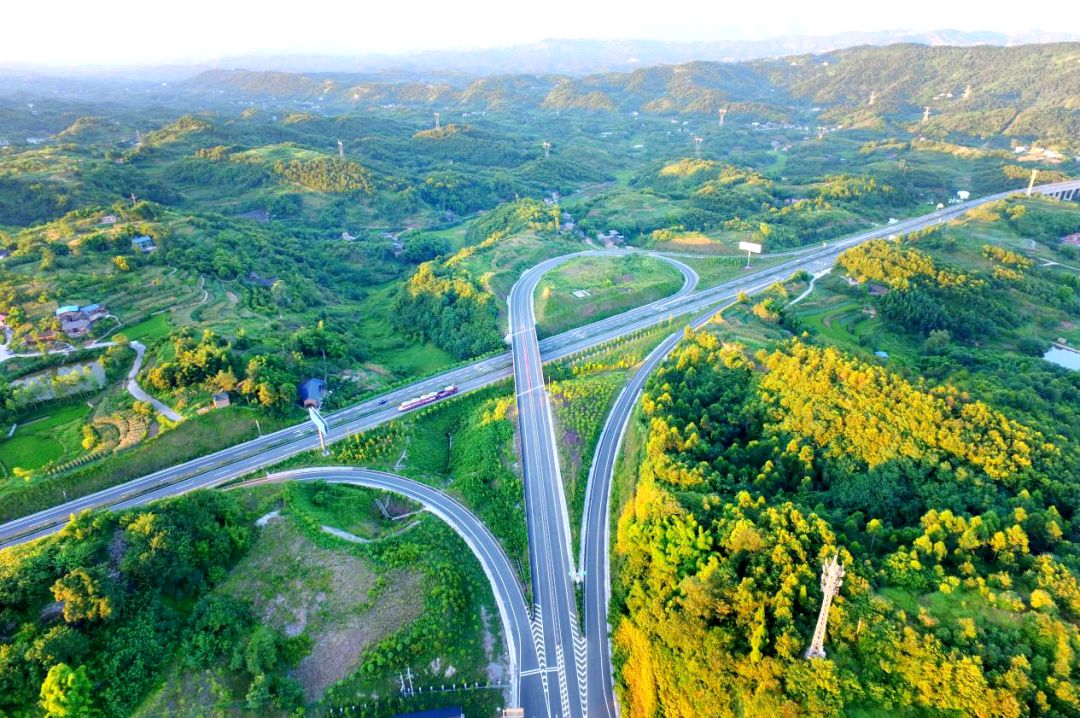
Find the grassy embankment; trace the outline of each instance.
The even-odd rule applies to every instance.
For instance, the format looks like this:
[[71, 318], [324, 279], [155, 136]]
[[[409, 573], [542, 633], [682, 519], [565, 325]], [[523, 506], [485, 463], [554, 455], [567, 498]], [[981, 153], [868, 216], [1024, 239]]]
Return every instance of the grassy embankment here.
[[677, 269], [657, 259], [640, 256], [616, 257], [583, 257], [571, 260], [548, 272], [539, 283], [536, 291], [535, 302], [538, 335], [542, 337], [556, 334], [654, 301], [674, 293], [682, 286], [683, 278]]

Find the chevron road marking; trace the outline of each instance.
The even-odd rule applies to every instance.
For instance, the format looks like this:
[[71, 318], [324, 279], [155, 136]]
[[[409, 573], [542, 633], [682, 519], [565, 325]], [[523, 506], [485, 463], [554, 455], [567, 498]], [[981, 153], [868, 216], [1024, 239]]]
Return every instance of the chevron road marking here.
[[530, 620], [530, 629], [539, 666], [536, 672], [540, 675], [546, 703], [549, 700], [548, 672], [555, 669], [548, 668], [546, 661], [546, 647], [544, 637], [542, 606], [538, 603], [533, 605], [533, 614]]
[[558, 670], [558, 675], [561, 707], [564, 718], [570, 718], [569, 695], [563, 652], [561, 644], [556, 643], [556, 659]]
[[587, 715], [587, 703], [588, 689], [587, 674], [588, 670], [587, 653], [587, 640], [582, 636], [579, 633], [576, 623], [571, 623], [571, 629], [574, 643], [575, 665], [578, 679], [579, 689], [579, 695], [581, 703], [582, 715]]

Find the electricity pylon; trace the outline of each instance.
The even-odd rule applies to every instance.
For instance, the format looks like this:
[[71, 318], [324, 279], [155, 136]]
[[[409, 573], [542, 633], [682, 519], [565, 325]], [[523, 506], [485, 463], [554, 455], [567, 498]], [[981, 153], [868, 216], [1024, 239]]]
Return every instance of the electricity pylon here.
[[826, 634], [828, 616], [831, 604], [841, 585], [844, 574], [844, 570], [838, 559], [837, 553], [830, 560], [824, 563], [821, 578], [821, 588], [823, 592], [823, 597], [818, 619], [810, 646], [806, 654], [806, 658], [824, 658], [826, 654], [823, 646]]

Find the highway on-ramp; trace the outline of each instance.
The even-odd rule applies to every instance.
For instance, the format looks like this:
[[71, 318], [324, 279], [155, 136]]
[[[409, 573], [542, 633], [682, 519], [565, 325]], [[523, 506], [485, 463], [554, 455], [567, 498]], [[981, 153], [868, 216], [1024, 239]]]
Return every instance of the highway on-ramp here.
[[[0, 524], [0, 547], [46, 535], [60, 529], [72, 514], [91, 508], [120, 508], [191, 490], [215, 486], [273, 465], [285, 459], [318, 446], [315, 430], [308, 424], [299, 424], [75, 499], [59, 502], [53, 507]], [[934, 226], [985, 203], [1002, 199], [1016, 192], [1003, 192], [957, 205], [812, 248], [772, 268], [753, 272], [719, 286], [674, 296], [540, 341], [541, 358], [546, 362], [578, 353], [598, 344], [644, 329], [676, 316], [704, 311], [735, 291], [752, 292], [801, 269], [814, 273], [830, 266], [841, 251], [865, 241]], [[455, 368], [328, 415], [331, 442], [390, 420], [400, 415], [395, 406], [405, 400], [453, 383], [463, 392], [478, 389], [511, 376], [511, 355], [507, 353]], [[1080, 188], [1080, 180], [1037, 186], [1034, 193], [1051, 194]]]
[[544, 715], [550, 718], [568, 718], [586, 715], [587, 682], [584, 638], [580, 635], [575, 592], [575, 572], [570, 539], [569, 517], [559, 465], [558, 449], [535, 324], [534, 293], [542, 275], [566, 259], [559, 257], [545, 261], [526, 271], [511, 289], [508, 300], [518, 427], [534, 602], [533, 618], [537, 626], [536, 646], [547, 706]]
[[[590, 477], [582, 537], [581, 572], [576, 571], [569, 546], [569, 522], [558, 467], [554, 433], [542, 375], [542, 362], [565, 357], [680, 315], [708, 313], [743, 292], [754, 294], [802, 269], [813, 274], [831, 266], [842, 251], [861, 242], [933, 227], [981, 205], [1008, 197], [1014, 190], [958, 204], [806, 250], [783, 263], [698, 292], [685, 289], [678, 295], [536, 342], [531, 296], [542, 273], [566, 257], [550, 260], [527, 271], [509, 297], [511, 352], [447, 371], [328, 416], [331, 442], [401, 416], [395, 404], [453, 382], [463, 392], [486, 386], [514, 374], [522, 447], [535, 603], [530, 625], [538, 651], [536, 668], [521, 668], [524, 682], [539, 676], [541, 701], [526, 707], [526, 716], [614, 715], [607, 619], [610, 478], [621, 433], [645, 378], [679, 339], [674, 333], [654, 351], [616, 402], [615, 410], [603, 429]], [[215, 486], [262, 469], [319, 445], [313, 429], [301, 424], [0, 525], [0, 547], [49, 534], [64, 524], [70, 514], [89, 508], [123, 508], [199, 488]], [[585, 580], [585, 637], [578, 636], [574, 578]], [[1035, 193], [1050, 195], [1080, 188], [1080, 179], [1033, 188]], [[519, 658], [530, 654], [518, 648]]]
[[544, 699], [538, 668], [537, 656], [532, 642], [530, 618], [520, 583], [512, 564], [499, 542], [479, 518], [452, 497], [434, 488], [404, 477], [384, 472], [352, 467], [316, 467], [282, 472], [240, 484], [236, 487], [288, 481], [319, 481], [360, 486], [394, 492], [420, 503], [427, 510], [448, 524], [465, 542], [478, 559], [492, 588], [500, 616], [510, 664], [510, 704], [524, 708], [528, 716], [543, 715]]

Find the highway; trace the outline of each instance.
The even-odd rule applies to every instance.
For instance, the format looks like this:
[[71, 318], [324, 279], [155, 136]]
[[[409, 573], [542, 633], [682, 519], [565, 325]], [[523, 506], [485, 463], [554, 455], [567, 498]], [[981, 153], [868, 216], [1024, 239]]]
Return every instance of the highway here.
[[543, 274], [564, 261], [564, 256], [542, 262], [527, 270], [512, 287], [508, 301], [518, 425], [534, 603], [533, 617], [538, 627], [536, 645], [546, 704], [544, 715], [550, 718], [568, 718], [585, 715], [587, 683], [584, 638], [580, 635], [574, 583], [575, 570], [571, 550], [569, 516], [559, 464], [558, 449], [549, 399], [546, 389], [540, 349], [535, 327], [534, 298], [536, 287]]
[[[615, 716], [607, 616], [609, 593], [609, 500], [611, 473], [628, 417], [647, 377], [678, 341], [682, 331], [672, 334], [651, 353], [618, 398], [601, 434], [588, 485], [578, 573], [571, 554], [568, 517], [558, 464], [554, 432], [541, 365], [682, 315], [693, 314], [698, 325], [741, 292], [754, 294], [802, 269], [811, 273], [830, 267], [843, 250], [860, 243], [935, 226], [978, 206], [1017, 193], [1010, 191], [976, 199], [809, 249], [772, 268], [746, 274], [725, 284], [696, 292], [686, 286], [678, 294], [537, 343], [532, 303], [535, 287], [543, 273], [571, 256], [612, 253], [596, 250], [550, 259], [524, 272], [508, 298], [511, 352], [450, 370], [328, 416], [331, 442], [396, 418], [398, 402], [452, 383], [464, 393], [515, 376], [535, 605], [530, 625], [536, 664], [524, 662], [530, 652], [517, 646], [526, 716]], [[319, 445], [313, 429], [301, 424], [1, 525], [0, 547], [49, 534], [64, 524], [70, 514], [87, 508], [124, 508], [199, 488], [211, 487], [255, 472]], [[585, 636], [579, 636], [574, 579], [584, 579]], [[1035, 187], [1034, 193], [1051, 194], [1080, 187], [1080, 180]], [[520, 619], [515, 620], [515, 641], [520, 637]]]
[[[593, 718], [616, 718], [619, 714], [614, 693], [614, 680], [608, 615], [611, 593], [610, 587], [611, 517], [610, 499], [613, 474], [631, 416], [647, 380], [682, 339], [684, 332], [680, 329], [666, 338], [650, 352], [621, 391], [607, 416], [595, 450], [588, 480], [580, 537], [579, 565], [584, 581], [583, 619], [586, 638], [589, 684], [587, 715]], [[976, 206], [1007, 197], [1016, 192], [1006, 192], [972, 201], [947, 210], [886, 227], [887, 233], [908, 232], [934, 225]], [[709, 321], [719, 309], [731, 304], [738, 296], [737, 291], [715, 297], [719, 305], [688, 322], [696, 329]], [[1080, 180], [1036, 187], [1033, 192], [1049, 194], [1065, 189], [1080, 188]], [[817, 259], [801, 268], [811, 273], [826, 268]], [[843, 242], [847, 246], [872, 238], [863, 234]]]
[[[309, 423], [302, 423], [144, 476], [58, 505], [0, 525], [0, 548], [50, 534], [63, 526], [72, 514], [91, 508], [122, 509], [195, 489], [212, 487], [247, 475], [319, 446], [316, 432]], [[465, 365], [416, 382], [326, 416], [331, 429], [326, 441], [330, 443], [402, 416], [396, 406], [407, 399], [454, 384], [464, 393], [484, 387], [511, 376], [511, 355], [507, 353]], [[697, 275], [683, 263], [667, 259], [684, 274], [685, 284], [675, 295], [613, 317], [545, 339], [540, 344], [544, 362], [565, 357], [601, 343], [652, 325], [680, 313], [679, 303], [704, 294], [692, 292], [697, 282]], [[591, 250], [581, 254], [596, 254], [602, 250]]]
[[[90, 508], [120, 508], [194, 489], [210, 487], [241, 477], [318, 446], [318, 439], [312, 426], [306, 422], [245, 442], [49, 508], [0, 525], [0, 547], [43, 536], [59, 529], [72, 514]], [[908, 232], [940, 223], [980, 205], [1006, 197], [1015, 192], [1001, 193], [955, 205], [945, 209], [831, 242], [827, 246], [808, 248], [806, 252], [769, 269], [752, 272], [720, 286], [670, 297], [540, 341], [541, 356], [546, 363], [684, 314], [701, 312], [739, 290], [752, 293], [801, 269], [812, 272], [831, 266], [839, 252], [863, 241]], [[326, 416], [331, 429], [328, 440], [332, 442], [400, 416], [397, 403], [453, 383], [466, 393], [511, 376], [511, 355], [506, 353], [444, 372]], [[1080, 180], [1039, 186], [1033, 192], [1047, 194], [1080, 187]]]
[[281, 472], [240, 484], [236, 487], [288, 481], [319, 481], [354, 485], [394, 492], [420, 503], [427, 510], [448, 524], [465, 542], [478, 559], [492, 588], [500, 616], [510, 664], [510, 704], [524, 708], [529, 716], [542, 715], [545, 708], [536, 652], [533, 647], [530, 618], [523, 593], [514, 568], [498, 540], [473, 513], [447, 494], [414, 480], [388, 473], [353, 467], [319, 467]]
[[[649, 353], [620, 392], [606, 419], [594, 453], [587, 485], [580, 540], [578, 564], [584, 581], [583, 615], [587, 652], [587, 672], [590, 678], [587, 715], [594, 718], [615, 718], [619, 715], [614, 693], [608, 613], [610, 602], [610, 531], [611, 523], [610, 502], [613, 473], [620, 453], [623, 439], [632, 414], [648, 378], [683, 338], [685, 329], [681, 328], [667, 337]], [[707, 311], [689, 323], [696, 329], [708, 322], [722, 306]], [[736, 298], [733, 293], [723, 304], [729, 304]]]

